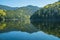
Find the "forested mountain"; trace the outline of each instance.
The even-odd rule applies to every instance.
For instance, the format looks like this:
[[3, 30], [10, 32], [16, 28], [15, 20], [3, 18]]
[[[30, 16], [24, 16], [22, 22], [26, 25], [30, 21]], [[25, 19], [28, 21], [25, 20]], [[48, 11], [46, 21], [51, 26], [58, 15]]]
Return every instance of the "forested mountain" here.
[[60, 37], [60, 1], [56, 2], [52, 4], [49, 4], [45, 6], [33, 14], [30, 19], [31, 19], [31, 23], [37, 27], [35, 28], [37, 28], [44, 31], [46, 33], [55, 35], [59, 37]]
[[19, 8], [20, 7], [13, 7], [2, 5], [0, 5], [0, 9], [5, 10], [15, 10]]
[[47, 5], [42, 8], [36, 12], [35, 13], [35, 14], [31, 16], [34, 16], [30, 18], [34, 19], [35, 17], [37, 19], [43, 18], [47, 19], [45, 18], [49, 19], [47, 18], [51, 19], [49, 18], [55, 19], [53, 18], [58, 19], [60, 18], [60, 2], [55, 2], [57, 3], [49, 4]]
[[[39, 10], [39, 7], [36, 7], [36, 6], [31, 6], [30, 4], [29, 6], [25, 6], [25, 7], [20, 7], [18, 9], [15, 10], [7, 10], [3, 8], [2, 9], [0, 9], [0, 21], [2, 21], [2, 22], [0, 22], [0, 34], [1, 32], [9, 32], [9, 31], [18, 30], [20, 31], [22, 30], [22, 31], [33, 32], [34, 31], [34, 32], [37, 31], [34, 27], [31, 27], [32, 25], [30, 25], [30, 16], [33, 15], [33, 13], [36, 11]], [[3, 21], [2, 20], [3, 20]]]
[[22, 7], [12, 7], [1, 5], [0, 4], [0, 9], [3, 10], [5, 10], [6, 14], [6, 17], [4, 18], [10, 18], [8, 19], [13, 18], [18, 18], [24, 15], [24, 16], [28, 15], [26, 16], [31, 16], [33, 13], [39, 9], [39, 7], [30, 5]]
[[25, 13], [23, 14], [30, 15], [31, 15], [39, 9], [39, 7], [30, 5], [23, 7], [21, 7], [15, 11], [23, 11]]
[[15, 9], [7, 6], [1, 6], [0, 4], [0, 9], [5, 10], [6, 10], [6, 16], [11, 17], [11, 18], [20, 16], [21, 14], [24, 15], [31, 15], [36, 11], [40, 8], [39, 7], [28, 5], [30, 6], [20, 7]]

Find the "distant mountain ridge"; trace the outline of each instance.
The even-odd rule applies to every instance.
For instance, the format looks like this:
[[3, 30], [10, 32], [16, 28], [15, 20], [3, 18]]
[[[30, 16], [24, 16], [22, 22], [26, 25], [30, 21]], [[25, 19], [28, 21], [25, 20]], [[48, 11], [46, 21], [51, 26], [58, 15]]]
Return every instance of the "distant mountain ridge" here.
[[31, 15], [38, 10], [39, 10], [39, 7], [30, 5], [22, 7], [21, 7], [16, 10], [16, 11], [20, 11], [23, 10], [23, 12], [29, 15]]
[[5, 10], [15, 10], [19, 8], [17, 7], [13, 7], [2, 5], [0, 5], [0, 9]]
[[[6, 18], [10, 19], [11, 18], [19, 18], [20, 20], [20, 16], [21, 17], [30, 16], [34, 14], [34, 11], [35, 13], [38, 9], [39, 11], [39, 7], [30, 5], [21, 7], [13, 7], [2, 5], [0, 5], [0, 9], [2, 10], [6, 10]], [[21, 16], [21, 15], [22, 15], [23, 16]]]
[[25, 7], [30, 8], [34, 9], [32, 8], [37, 9], [40, 7], [30, 5], [21, 7], [12, 7], [4, 5], [0, 5], [0, 9], [5, 10], [15, 10], [19, 8], [27, 8]]

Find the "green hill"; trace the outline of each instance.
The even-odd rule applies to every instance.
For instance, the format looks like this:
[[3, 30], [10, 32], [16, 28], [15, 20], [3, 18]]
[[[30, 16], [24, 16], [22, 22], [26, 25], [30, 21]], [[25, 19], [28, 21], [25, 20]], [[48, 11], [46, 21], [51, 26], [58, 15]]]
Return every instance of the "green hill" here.
[[[33, 25], [30, 25], [30, 16], [34, 14], [33, 13], [39, 9], [39, 7], [28, 5], [30, 6], [20, 7], [18, 9], [14, 10], [8, 10], [4, 9], [6, 10], [3, 9], [3, 11], [1, 8], [0, 12], [0, 16], [1, 14], [0, 18], [1, 20], [0, 21], [3, 19], [6, 19], [2, 22], [0, 22], [0, 29], [0, 33], [4, 32], [15, 31], [22, 31], [31, 32], [29, 33], [37, 31], [35, 28], [36, 27], [30, 27]], [[2, 13], [1, 11], [2, 10]], [[4, 14], [5, 14], [5, 15], [4, 16]], [[2, 17], [3, 17], [4, 18], [2, 18]]]
[[21, 7], [15, 10], [7, 10], [6, 13], [6, 15], [7, 13], [6, 18], [20, 18], [22, 16], [30, 16], [36, 11], [40, 8], [39, 7], [28, 5], [30, 6]]
[[56, 2], [52, 4], [49, 4], [45, 6], [36, 12], [34, 12], [36, 13], [32, 15], [30, 19], [31, 19], [31, 23], [36, 26], [37, 29], [42, 30], [46, 33], [55, 35], [59, 37], [60, 37], [60, 2]]

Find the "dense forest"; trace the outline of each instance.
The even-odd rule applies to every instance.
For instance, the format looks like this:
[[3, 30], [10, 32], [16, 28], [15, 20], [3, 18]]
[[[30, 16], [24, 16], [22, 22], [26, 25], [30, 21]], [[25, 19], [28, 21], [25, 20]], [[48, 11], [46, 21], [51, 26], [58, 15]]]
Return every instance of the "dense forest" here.
[[39, 7], [34, 6], [30, 5], [23, 7], [16, 8], [15, 6], [15, 9], [7, 6], [0, 5], [0, 33], [5, 32], [7, 32], [15, 30], [17, 31], [21, 30], [22, 31], [26, 31], [30, 33], [34, 31], [38, 31], [32, 27], [30, 27], [30, 16], [34, 14], [33, 13], [39, 9]]
[[33, 14], [30, 19], [32, 24], [35, 25], [36, 28], [40, 30], [42, 30], [46, 33], [55, 35], [59, 37], [60, 37], [60, 1], [58, 2], [56, 2], [52, 4], [49, 4], [45, 6]]
[[[30, 6], [16, 8], [15, 10], [11, 9], [13, 8], [11, 7], [0, 5], [0, 12], [1, 10], [0, 15], [1, 15], [0, 18], [3, 19], [2, 17], [4, 17], [5, 21], [6, 20], [9, 19], [7, 20], [12, 19], [18, 20], [16, 19], [22, 20], [27, 19], [28, 20], [33, 13], [39, 9], [40, 8], [35, 6], [29, 5]], [[6, 8], [7, 8], [7, 9], [6, 10]], [[4, 15], [5, 15], [6, 16], [4, 16]]]

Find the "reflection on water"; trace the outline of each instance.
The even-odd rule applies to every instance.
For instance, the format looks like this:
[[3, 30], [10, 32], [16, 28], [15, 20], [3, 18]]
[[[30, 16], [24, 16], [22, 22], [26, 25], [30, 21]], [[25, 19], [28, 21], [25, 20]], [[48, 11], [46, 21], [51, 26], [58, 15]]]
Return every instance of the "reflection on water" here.
[[6, 22], [1, 22], [0, 25], [0, 33], [4, 32], [17, 31], [22, 31], [32, 33], [37, 31], [39, 30], [35, 28], [32, 24], [24, 23], [20, 22], [22, 21], [17, 20], [19, 21], [15, 21], [11, 20]]
[[60, 40], [60, 39], [51, 35], [45, 34], [45, 33], [41, 31], [32, 33], [32, 34], [26, 32], [16, 31], [11, 31], [13, 32], [4, 33], [0, 34], [0, 40]]
[[31, 22], [37, 29], [41, 30], [46, 33], [54, 35], [60, 37], [60, 21], [53, 21], [49, 20], [51, 21], [36, 21], [38, 22], [35, 21]]
[[[15, 20], [17, 21], [9, 20], [11, 21], [1, 22], [0, 25], [0, 40], [60, 40], [60, 38], [54, 36], [52, 36], [56, 34], [58, 35], [60, 34], [56, 32], [60, 32], [58, 30], [58, 28], [53, 27], [58, 25], [59, 27], [59, 23], [52, 23], [54, 24], [50, 23], [42, 23], [44, 22], [38, 23], [33, 24], [35, 23], [30, 24], [32, 23], [22, 23], [22, 22], [18, 20], [19, 21]], [[51, 35], [45, 34], [48, 33], [52, 34], [52, 33], [53, 31], [53, 35]], [[31, 25], [34, 24], [36, 26]], [[46, 33], [44, 33], [45, 31]], [[44, 31], [44, 32], [43, 33], [43, 31]]]

